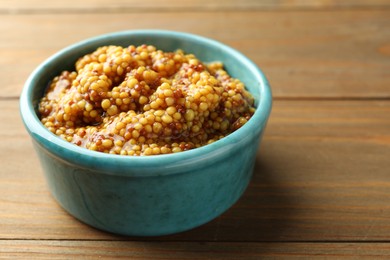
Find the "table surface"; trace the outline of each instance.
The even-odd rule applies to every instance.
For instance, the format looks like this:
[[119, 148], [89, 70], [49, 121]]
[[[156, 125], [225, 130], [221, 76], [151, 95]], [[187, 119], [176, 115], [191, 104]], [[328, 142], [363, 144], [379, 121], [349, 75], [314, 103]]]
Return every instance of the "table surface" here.
[[[253, 259], [283, 257], [345, 257], [364, 256], [369, 257], [390, 256], [390, 0], [362, 1], [337, 1], [317, 0], [309, 1], [279, 0], [259, 1], [253, 0], [181, 1], [177, 0], [109, 1], [90, 0], [84, 1], [2, 0], [0, 6], [0, 165], [0, 258], [109, 258], [119, 257], [141, 259]], [[211, 222], [190, 231], [165, 237], [143, 238], [118, 236], [100, 231], [79, 222], [60, 208], [49, 193], [39, 163], [20, 118], [18, 108], [19, 96], [25, 80], [35, 67], [49, 56], [67, 45], [89, 37], [108, 32], [141, 28], [151, 28], [183, 31], [214, 38], [239, 50], [252, 59], [266, 74], [272, 86], [274, 98], [273, 111], [257, 157], [253, 179], [242, 198], [224, 214]]]

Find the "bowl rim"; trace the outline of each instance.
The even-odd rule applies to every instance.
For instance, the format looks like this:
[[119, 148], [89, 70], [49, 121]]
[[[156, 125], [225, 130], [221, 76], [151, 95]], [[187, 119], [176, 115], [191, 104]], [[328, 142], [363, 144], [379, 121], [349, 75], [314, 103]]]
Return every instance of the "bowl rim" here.
[[[216, 160], [228, 149], [236, 143], [240, 142], [252, 134], [259, 135], [266, 124], [272, 108], [272, 95], [270, 86], [263, 72], [248, 58], [240, 52], [216, 40], [185, 32], [162, 30], [141, 29], [143, 30], [133, 30], [119, 31], [100, 35], [82, 40], [60, 50], [45, 60], [30, 74], [23, 87], [20, 98], [20, 113], [26, 129], [34, 141], [60, 159], [71, 164], [76, 164], [80, 167], [99, 171], [111, 175], [134, 176], [149, 176], [173, 174], [195, 162], [200, 163], [206, 159], [211, 161]], [[182, 38], [219, 48], [224, 52], [242, 61], [258, 81], [260, 92], [257, 108], [251, 119], [241, 128], [219, 140], [210, 144], [194, 149], [177, 153], [145, 156], [128, 156], [109, 154], [86, 149], [67, 142], [49, 131], [40, 121], [33, 105], [32, 98], [34, 83], [52, 63], [65, 57], [68, 53], [102, 41], [107, 41], [123, 36], [128, 37], [172, 37], [178, 39]], [[131, 167], [132, 171], [126, 172], [115, 171], [107, 172], [111, 169], [119, 169], [123, 167]], [[165, 171], [151, 171], [146, 174], [138, 171], [145, 168], [152, 169], [165, 169]], [[77, 163], [73, 161], [77, 155]]]

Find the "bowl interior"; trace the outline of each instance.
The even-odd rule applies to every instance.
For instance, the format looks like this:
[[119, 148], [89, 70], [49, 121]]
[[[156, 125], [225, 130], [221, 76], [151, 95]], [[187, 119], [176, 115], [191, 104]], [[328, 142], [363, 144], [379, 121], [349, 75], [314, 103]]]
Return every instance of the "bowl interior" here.
[[[41, 144], [45, 145], [50, 150], [66, 160], [74, 159], [74, 153], [84, 156], [86, 167], [91, 167], [91, 163], [87, 161], [92, 157], [95, 159], [99, 158], [116, 157], [114, 164], [119, 163], [128, 163], [131, 159], [132, 167], [143, 166], [145, 158], [140, 157], [130, 159], [123, 156], [109, 155], [81, 148], [62, 140], [50, 132], [40, 123], [37, 112], [38, 103], [51, 79], [64, 70], [74, 70], [74, 65], [77, 59], [101, 46], [108, 45], [119, 45], [123, 46], [148, 44], [164, 51], [173, 51], [180, 49], [187, 53], [193, 53], [203, 62], [219, 61], [225, 64], [225, 68], [230, 75], [241, 80], [254, 97], [257, 109], [251, 120], [238, 130], [224, 138], [207, 146], [175, 154], [152, 156], [160, 158], [154, 162], [147, 158], [149, 165], [158, 167], [161, 163], [161, 159], [165, 158], [165, 164], [171, 162], [186, 161], [188, 157], [199, 157], [199, 161], [206, 156], [208, 152], [220, 148], [229, 149], [229, 146], [248, 136], [248, 134], [259, 135], [264, 127], [270, 113], [272, 100], [270, 88], [264, 75], [253, 62], [237, 51], [219, 42], [195, 35], [177, 32], [154, 30], [142, 30], [138, 31], [124, 31], [100, 36], [83, 41], [70, 46], [60, 51], [45, 61], [31, 74], [24, 87], [20, 101], [22, 118], [31, 136]], [[107, 168], [113, 165], [103, 163], [97, 167]]]
[[193, 35], [184, 33], [161, 31], [153, 31], [143, 30], [145, 31], [121, 32], [100, 36], [69, 46], [47, 60], [37, 71], [33, 91], [31, 96], [33, 103], [35, 109], [39, 101], [50, 80], [64, 70], [74, 70], [74, 65], [78, 58], [84, 55], [92, 52], [101, 46], [108, 45], [115, 45], [124, 46], [135, 45], [135, 46], [144, 44], [153, 45], [164, 51], [174, 51], [178, 49], [182, 49], [187, 53], [192, 53], [204, 62], [221, 61], [224, 65], [230, 75], [243, 81], [246, 86], [255, 98], [256, 102], [256, 106], [258, 106], [261, 89], [260, 90], [259, 85], [267, 84], [265, 78], [260, 76], [257, 67], [248, 60], [241, 54], [227, 46], [216, 41]]

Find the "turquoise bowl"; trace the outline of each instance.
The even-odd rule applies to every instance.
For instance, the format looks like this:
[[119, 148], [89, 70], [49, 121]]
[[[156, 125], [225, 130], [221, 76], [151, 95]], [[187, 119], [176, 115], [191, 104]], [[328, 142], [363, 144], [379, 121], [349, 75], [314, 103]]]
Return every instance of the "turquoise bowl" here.
[[[132, 236], [154, 236], [171, 234], [191, 229], [210, 221], [223, 213], [239, 199], [250, 182], [254, 166], [256, 153], [271, 110], [272, 99], [269, 85], [264, 75], [254, 63], [237, 51], [217, 41], [186, 33], [155, 30], [137, 30], [111, 33], [82, 41], [63, 49], [46, 60], [32, 73], [26, 82], [20, 98], [20, 111], [25, 126], [32, 139], [50, 190], [54, 197], [63, 208], [76, 218], [96, 228], [113, 233]], [[37, 111], [38, 103], [51, 79], [65, 69], [70, 70], [77, 59], [101, 46], [110, 44], [123, 46], [149, 44], [165, 51], [173, 51], [179, 48], [188, 53], [193, 53], [203, 62], [222, 61], [230, 74], [244, 82], [255, 98], [256, 111], [251, 119], [242, 127], [233, 133], [218, 141], [200, 148], [174, 154], [138, 157], [113, 155], [91, 151], [64, 141], [47, 130], [40, 122]]]

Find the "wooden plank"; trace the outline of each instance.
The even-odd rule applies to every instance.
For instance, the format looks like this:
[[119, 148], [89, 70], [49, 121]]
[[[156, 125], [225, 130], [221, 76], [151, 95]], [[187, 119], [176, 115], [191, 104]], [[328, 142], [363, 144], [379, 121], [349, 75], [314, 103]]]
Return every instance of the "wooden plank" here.
[[0, 68], [0, 83], [3, 90], [0, 97], [17, 97], [27, 76], [39, 63], [58, 50], [74, 42], [93, 36], [114, 31], [144, 28], [166, 29], [194, 33], [219, 40], [241, 51], [254, 61], [267, 75], [273, 88], [274, 96], [278, 98], [294, 98], [298, 97], [311, 98], [390, 98], [390, 46], [389, 42], [390, 32], [390, 9], [383, 10], [348, 10], [308, 12], [304, 11], [291, 11], [279, 12], [275, 11], [199, 12], [166, 12], [95, 14], [0, 15]]
[[85, 11], [89, 12], [100, 11], [119, 11], [158, 10], [162, 11], [171, 10], [239, 10], [246, 9], [251, 10], [255, 9], [259, 10], [266, 9], [313, 9], [336, 8], [381, 8], [390, 6], [389, 0], [349, 0], [339, 1], [317, 0], [304, 1], [298, 0], [267, 0], [263, 1], [251, 0], [243, 0], [239, 1], [231, 0], [216, 0], [212, 1], [202, 0], [192, 1], [170, 0], [147, 0], [141, 1], [131, 0], [127, 1], [119, 0], [108, 1], [98, 0], [100, 1], [92, 0], [78, 1], [74, 0], [64, 1], [26, 0], [2, 0], [0, 3], [0, 12], [9, 13], [34, 12], [40, 11], [49, 12], [60, 12]]
[[[40, 237], [44, 238], [57, 237], [70, 237], [74, 234], [78, 233], [80, 227], [80, 223], [68, 215], [58, 206], [48, 191], [46, 185], [38, 160], [29, 137], [22, 123], [19, 113], [18, 100], [0, 100], [0, 138], [5, 141], [0, 143], [0, 238], [11, 238], [22, 237], [35, 238]], [[87, 227], [82, 237], [89, 233], [88, 237], [95, 237], [94, 233], [100, 233]]]
[[390, 247], [389, 243], [282, 243], [230, 243], [226, 242], [214, 243], [194, 243], [172, 242], [164, 242], [104, 241], [26, 241], [22, 240], [8, 241], [0, 241], [0, 257], [19, 259], [33, 258], [46, 259], [72, 259], [76, 258], [89, 259], [105, 258], [148, 259], [178, 259], [182, 260], [189, 259], [219, 259], [223, 260], [236, 259], [272, 259], [284, 257], [285, 258], [327, 258], [331, 257], [336, 258], [346, 257], [350, 258], [357, 257], [381, 259], [390, 256]]
[[[390, 149], [390, 101], [276, 101], [256, 164], [253, 179], [247, 191], [237, 204], [220, 217], [199, 228], [183, 233], [161, 238], [155, 238], [147, 240], [197, 241], [240, 241], [244, 242], [281, 241], [356, 241], [390, 241], [390, 182], [388, 176]], [[36, 157], [18, 114], [18, 100], [0, 100], [0, 140], [0, 194], [0, 239], [66, 239], [133, 240], [98, 231], [79, 222], [67, 214], [57, 205], [48, 192]]]

